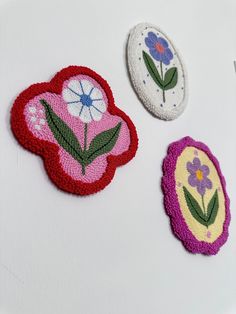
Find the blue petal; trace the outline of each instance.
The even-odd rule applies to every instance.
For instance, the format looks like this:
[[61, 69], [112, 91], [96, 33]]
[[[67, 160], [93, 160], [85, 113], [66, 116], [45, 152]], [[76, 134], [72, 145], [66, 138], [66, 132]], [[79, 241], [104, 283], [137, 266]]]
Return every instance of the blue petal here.
[[171, 50], [168, 48], [167, 48], [164, 53], [166, 57], [170, 60], [174, 59], [173, 58], [173, 55]]
[[158, 39], [155, 33], [151, 32], [148, 32], [148, 36], [151, 41], [155, 44], [156, 43]]
[[160, 37], [159, 36], [158, 41], [164, 48], [167, 48], [168, 47], [168, 43], [164, 38]]
[[169, 65], [170, 63], [170, 62], [166, 55], [164, 54], [161, 55], [161, 60], [165, 65]]
[[155, 49], [150, 49], [150, 51], [149, 49], [150, 53], [155, 60], [160, 61], [161, 61], [161, 56], [159, 52]]
[[155, 44], [149, 39], [151, 38], [146, 37], [145, 39], [145, 43], [147, 47], [151, 48], [155, 48], [154, 47]]

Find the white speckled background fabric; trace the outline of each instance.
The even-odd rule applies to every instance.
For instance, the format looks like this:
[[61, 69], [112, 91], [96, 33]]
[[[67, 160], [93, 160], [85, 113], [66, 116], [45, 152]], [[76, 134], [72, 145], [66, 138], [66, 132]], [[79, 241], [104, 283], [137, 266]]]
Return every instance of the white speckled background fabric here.
[[[158, 28], [156, 26], [149, 23], [142, 23], [137, 25], [131, 30], [127, 46], [127, 56], [130, 75], [134, 87], [139, 97], [143, 103], [153, 114], [161, 119], [170, 120], [177, 118], [183, 111], [187, 102], [187, 93], [186, 70], [184, 67], [183, 62], [179, 54], [169, 38]], [[173, 88], [165, 91], [165, 103], [163, 100], [161, 88], [157, 85], [149, 73], [144, 62], [142, 52], [144, 51], [150, 55], [149, 49], [145, 43], [145, 39], [150, 31], [159, 37], [166, 39], [169, 45], [169, 49], [172, 51], [173, 57], [168, 65], [163, 64], [163, 74], [172, 67], [177, 67], [178, 75], [177, 85]], [[151, 57], [154, 62], [157, 69], [160, 74], [160, 62]]]

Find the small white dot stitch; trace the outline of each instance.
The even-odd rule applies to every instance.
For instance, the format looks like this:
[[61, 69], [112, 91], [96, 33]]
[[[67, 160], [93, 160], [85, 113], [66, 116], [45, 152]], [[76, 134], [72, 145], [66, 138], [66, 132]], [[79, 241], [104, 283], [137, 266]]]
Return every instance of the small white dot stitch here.
[[42, 120], [41, 118], [39, 123], [42, 125], [46, 124], [45, 123], [45, 119], [42, 118]]
[[35, 125], [35, 129], [37, 130], [41, 130], [41, 126], [39, 125]]
[[39, 113], [43, 114], [45, 112], [41, 109], [40, 108]]
[[34, 116], [33, 116], [30, 118], [31, 122], [36, 122], [37, 118]]
[[36, 108], [34, 107], [29, 107], [29, 112], [32, 113], [36, 113]]

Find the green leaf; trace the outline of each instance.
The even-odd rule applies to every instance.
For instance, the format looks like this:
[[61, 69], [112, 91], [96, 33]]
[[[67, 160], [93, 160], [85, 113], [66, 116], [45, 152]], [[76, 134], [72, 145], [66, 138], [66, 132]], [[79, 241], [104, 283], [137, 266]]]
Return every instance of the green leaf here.
[[83, 153], [81, 146], [77, 138], [73, 132], [67, 124], [54, 112], [49, 104], [43, 99], [41, 99], [40, 102], [44, 107], [46, 116], [46, 118], [48, 125], [59, 145], [65, 149], [70, 155], [82, 165], [85, 164]]
[[188, 207], [193, 217], [201, 224], [205, 226], [208, 226], [208, 224], [205, 217], [203, 212], [200, 206], [196, 200], [192, 195], [187, 189], [186, 187], [183, 187], [184, 194], [186, 201]]
[[152, 59], [149, 54], [144, 51], [143, 52], [143, 56], [144, 62], [148, 71], [152, 78], [158, 86], [162, 89], [163, 89], [164, 83], [155, 65], [153, 60]]
[[119, 122], [116, 126], [99, 134], [95, 137], [93, 139], [90, 144], [89, 148], [86, 152], [87, 165], [88, 164], [89, 164], [96, 158], [101, 155], [109, 152], [112, 150], [116, 143], [120, 132], [121, 126], [121, 122]]
[[207, 220], [208, 226], [214, 223], [218, 212], [219, 206], [219, 199], [217, 190], [216, 190], [211, 199], [207, 207]]
[[174, 88], [176, 86], [178, 79], [178, 74], [177, 67], [173, 67], [169, 69], [168, 69], [165, 74], [164, 79], [163, 86], [164, 84], [164, 90], [168, 90]]

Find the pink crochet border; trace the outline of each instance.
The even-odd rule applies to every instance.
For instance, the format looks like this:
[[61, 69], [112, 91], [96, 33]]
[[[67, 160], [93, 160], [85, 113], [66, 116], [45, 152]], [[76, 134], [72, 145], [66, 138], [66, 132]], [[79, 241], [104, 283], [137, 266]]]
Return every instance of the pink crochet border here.
[[[226, 191], [226, 183], [223, 174], [222, 174], [218, 160], [214, 157], [209, 148], [203, 143], [194, 140], [190, 137], [185, 137], [169, 145], [167, 155], [164, 159], [162, 169], [163, 169], [162, 188], [164, 195], [164, 204], [166, 212], [169, 216], [173, 233], [182, 241], [185, 248], [192, 253], [201, 253], [207, 255], [212, 255], [217, 254], [221, 246], [227, 241], [228, 235], [228, 229], [230, 221], [230, 209], [229, 211], [230, 201]], [[225, 198], [225, 204], [226, 216], [223, 227], [223, 232], [214, 243], [209, 243], [202, 241], [198, 241], [189, 229], [182, 215], [176, 191], [175, 172], [177, 160], [184, 149], [189, 146], [192, 146], [205, 152], [214, 165], [218, 173], [222, 185]]]

